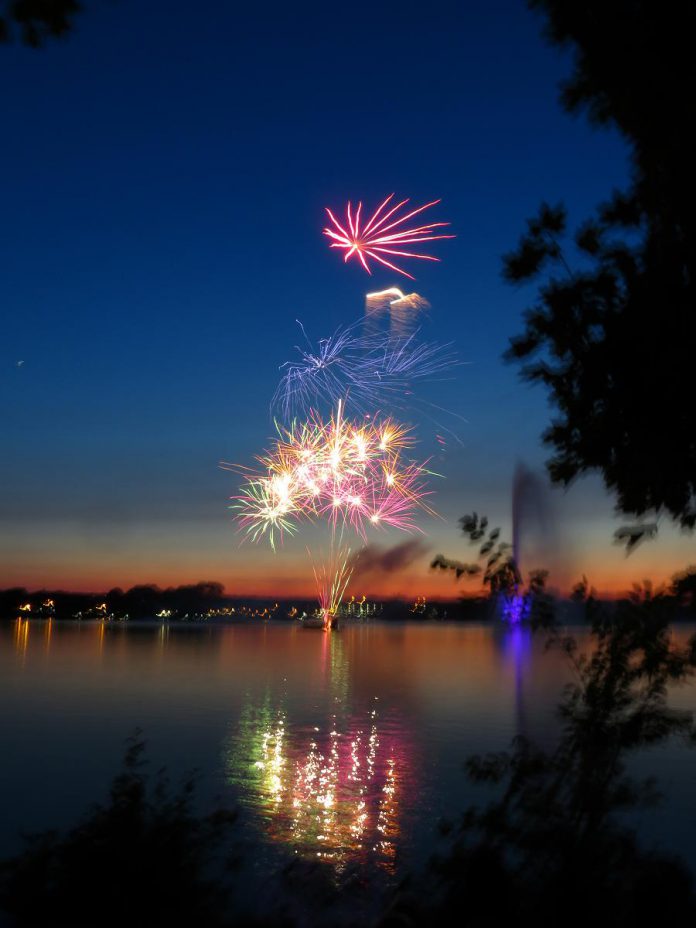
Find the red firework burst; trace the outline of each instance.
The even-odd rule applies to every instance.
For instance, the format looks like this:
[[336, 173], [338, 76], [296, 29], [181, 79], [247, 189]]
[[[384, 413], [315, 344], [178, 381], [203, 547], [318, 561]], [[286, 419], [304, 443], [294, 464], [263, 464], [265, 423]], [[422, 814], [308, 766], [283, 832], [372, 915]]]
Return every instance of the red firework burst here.
[[415, 279], [412, 275], [385, 258], [384, 255], [435, 261], [441, 260], [435, 256], [399, 250], [398, 246], [450, 238], [455, 238], [453, 234], [444, 234], [434, 231], [451, 224], [447, 222], [432, 223], [403, 229], [404, 223], [431, 207], [439, 203], [439, 199], [398, 216], [400, 211], [410, 202], [406, 199], [387, 209], [394, 196], [390, 194], [378, 207], [366, 223], [362, 224], [362, 201], [354, 211], [350, 201], [347, 205], [346, 219], [342, 225], [329, 208], [325, 208], [334, 228], [326, 227], [322, 232], [332, 240], [329, 247], [343, 249], [345, 263], [355, 255], [368, 273], [372, 273], [367, 260], [371, 258], [410, 279]]

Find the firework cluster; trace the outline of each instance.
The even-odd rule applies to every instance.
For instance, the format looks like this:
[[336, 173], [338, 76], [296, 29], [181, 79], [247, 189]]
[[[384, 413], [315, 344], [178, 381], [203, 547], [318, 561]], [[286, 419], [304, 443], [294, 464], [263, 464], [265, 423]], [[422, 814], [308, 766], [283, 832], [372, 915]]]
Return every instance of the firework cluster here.
[[[396, 528], [406, 532], [417, 530], [415, 518], [419, 510], [433, 513], [426, 504], [428, 465], [408, 457], [414, 441], [410, 429], [376, 411], [382, 408], [401, 410], [414, 405], [412, 385], [417, 381], [440, 379], [442, 373], [458, 363], [449, 348], [420, 341], [416, 320], [429, 305], [422, 297], [391, 288], [367, 295], [365, 319], [312, 345], [300, 323], [306, 347], [297, 347], [299, 358], [282, 365], [283, 374], [271, 404], [276, 417], [277, 436], [270, 450], [257, 458], [258, 468], [244, 471], [244, 483], [232, 506], [243, 531], [251, 541], [267, 540], [273, 547], [306, 522], [323, 521], [330, 529], [328, 552], [321, 565], [313, 564], [320, 612], [326, 628], [331, 626], [351, 577], [353, 562], [343, 539], [346, 529], [365, 542], [369, 528]], [[408, 227], [409, 221], [440, 201], [406, 211], [407, 199], [391, 206], [392, 194], [364, 222], [361, 202], [354, 211], [349, 202], [343, 224], [327, 209], [333, 228], [323, 229], [333, 248], [343, 249], [345, 262], [355, 256], [370, 274], [368, 258], [411, 278], [384, 255], [437, 260], [432, 256], [399, 249], [403, 245], [454, 237], [440, 231], [444, 221]], [[429, 411], [430, 420], [442, 428]]]
[[357, 423], [343, 417], [340, 400], [336, 412], [326, 422], [316, 413], [287, 429], [279, 428], [279, 435], [270, 451], [258, 459], [261, 466], [259, 472], [248, 474], [243, 488], [235, 503], [240, 521], [250, 538], [255, 541], [266, 536], [273, 547], [285, 533], [293, 534], [302, 521], [326, 518], [334, 529], [349, 526], [364, 540], [367, 527], [392, 526], [406, 531], [415, 529], [414, 515], [418, 509], [426, 509], [425, 465], [411, 461], [405, 456], [413, 441], [409, 430], [390, 419]]

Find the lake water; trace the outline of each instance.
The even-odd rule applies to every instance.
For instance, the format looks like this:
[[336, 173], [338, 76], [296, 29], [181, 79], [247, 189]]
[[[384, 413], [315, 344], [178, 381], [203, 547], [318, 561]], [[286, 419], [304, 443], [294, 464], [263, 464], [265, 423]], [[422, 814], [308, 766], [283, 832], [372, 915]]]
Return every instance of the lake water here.
[[[438, 820], [455, 817], [471, 802], [488, 795], [466, 781], [462, 768], [469, 754], [508, 748], [513, 736], [521, 733], [548, 746], [556, 736], [555, 706], [570, 673], [563, 657], [524, 629], [458, 624], [375, 623], [349, 625], [332, 634], [279, 623], [220, 626], [192, 626], [46, 622], [30, 621], [0, 623], [0, 709], [2, 748], [0, 771], [0, 854], [18, 849], [20, 832], [72, 824], [90, 802], [103, 799], [123, 754], [124, 740], [140, 727], [153, 768], [165, 764], [173, 779], [197, 767], [203, 803], [214, 799], [241, 806], [243, 830], [262, 856], [276, 851], [329, 860], [339, 871], [349, 865], [366, 866], [389, 873], [422, 860], [436, 847]], [[682, 853], [693, 867], [696, 861], [696, 752], [674, 742], [634, 759], [634, 772], [656, 775], [667, 799], [637, 821], [644, 840]], [[696, 686], [675, 690], [673, 706], [696, 711]], [[674, 634], [684, 640], [695, 630], [681, 626]]]

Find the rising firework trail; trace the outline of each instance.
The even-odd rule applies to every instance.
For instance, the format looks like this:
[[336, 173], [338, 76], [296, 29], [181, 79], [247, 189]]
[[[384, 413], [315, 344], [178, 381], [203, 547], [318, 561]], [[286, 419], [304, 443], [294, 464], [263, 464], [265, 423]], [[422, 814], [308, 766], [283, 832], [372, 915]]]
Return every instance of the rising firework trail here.
[[347, 205], [345, 219], [339, 222], [332, 210], [325, 208], [332, 225], [325, 228], [322, 233], [332, 240], [329, 246], [343, 251], [344, 263], [355, 257], [360, 262], [368, 274], [372, 274], [369, 258], [410, 279], [416, 278], [384, 256], [434, 261], [440, 261], [438, 257], [409, 250], [402, 250], [402, 246], [411, 245], [456, 237], [437, 231], [451, 224], [447, 222], [441, 222], [404, 226], [417, 215], [438, 204], [439, 198], [420, 207], [403, 212], [409, 202], [407, 198], [390, 207], [395, 194], [390, 194], [377, 208], [367, 221], [363, 221], [361, 201], [354, 209], [350, 201]]
[[320, 614], [327, 626], [337, 614], [353, 572], [352, 563], [350, 559], [350, 548], [342, 546], [337, 549], [332, 540], [329, 557], [320, 564], [315, 563], [308, 547], [307, 552], [312, 562]]

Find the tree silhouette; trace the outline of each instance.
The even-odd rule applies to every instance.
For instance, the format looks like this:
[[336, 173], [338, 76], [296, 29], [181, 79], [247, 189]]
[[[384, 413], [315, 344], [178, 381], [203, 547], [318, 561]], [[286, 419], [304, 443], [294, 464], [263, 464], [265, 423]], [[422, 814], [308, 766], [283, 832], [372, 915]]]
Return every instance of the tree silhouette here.
[[685, 528], [696, 526], [696, 440], [694, 430], [692, 365], [696, 333], [696, 200], [693, 183], [693, 165], [696, 160], [696, 113], [692, 99], [696, 65], [691, 48], [690, 5], [631, 0], [608, 4], [595, 0], [531, 0], [530, 5], [544, 13], [547, 35], [553, 43], [575, 49], [575, 70], [562, 89], [561, 102], [570, 113], [585, 112], [594, 124], [617, 128], [629, 145], [633, 172], [629, 187], [599, 207], [568, 244], [566, 209], [543, 204], [514, 251], [504, 257], [504, 278], [513, 283], [538, 282], [536, 303], [527, 311], [525, 332], [512, 339], [507, 358], [521, 363], [524, 378], [546, 385], [558, 414], [543, 436], [554, 453], [548, 464], [552, 480], [566, 485], [583, 472], [597, 471], [616, 496], [619, 511], [633, 516], [663, 510]]
[[473, 512], [462, 517], [458, 520], [463, 534], [468, 538], [470, 544], [479, 546], [478, 558], [482, 563], [470, 563], [448, 558], [441, 554], [437, 554], [430, 564], [430, 568], [453, 571], [457, 580], [464, 576], [468, 577], [482, 574], [482, 583], [490, 589], [491, 595], [514, 590], [522, 581], [520, 573], [512, 553], [512, 545], [500, 540], [500, 528], [489, 529], [488, 518]]
[[9, 41], [17, 36], [25, 44], [35, 48], [40, 47], [49, 38], [59, 37], [69, 32], [73, 24], [73, 19], [82, 9], [81, 4], [75, 0], [0, 0], [0, 41]]
[[680, 606], [692, 612], [696, 612], [696, 567], [691, 565], [682, 571], [675, 574], [672, 578], [671, 591]]

